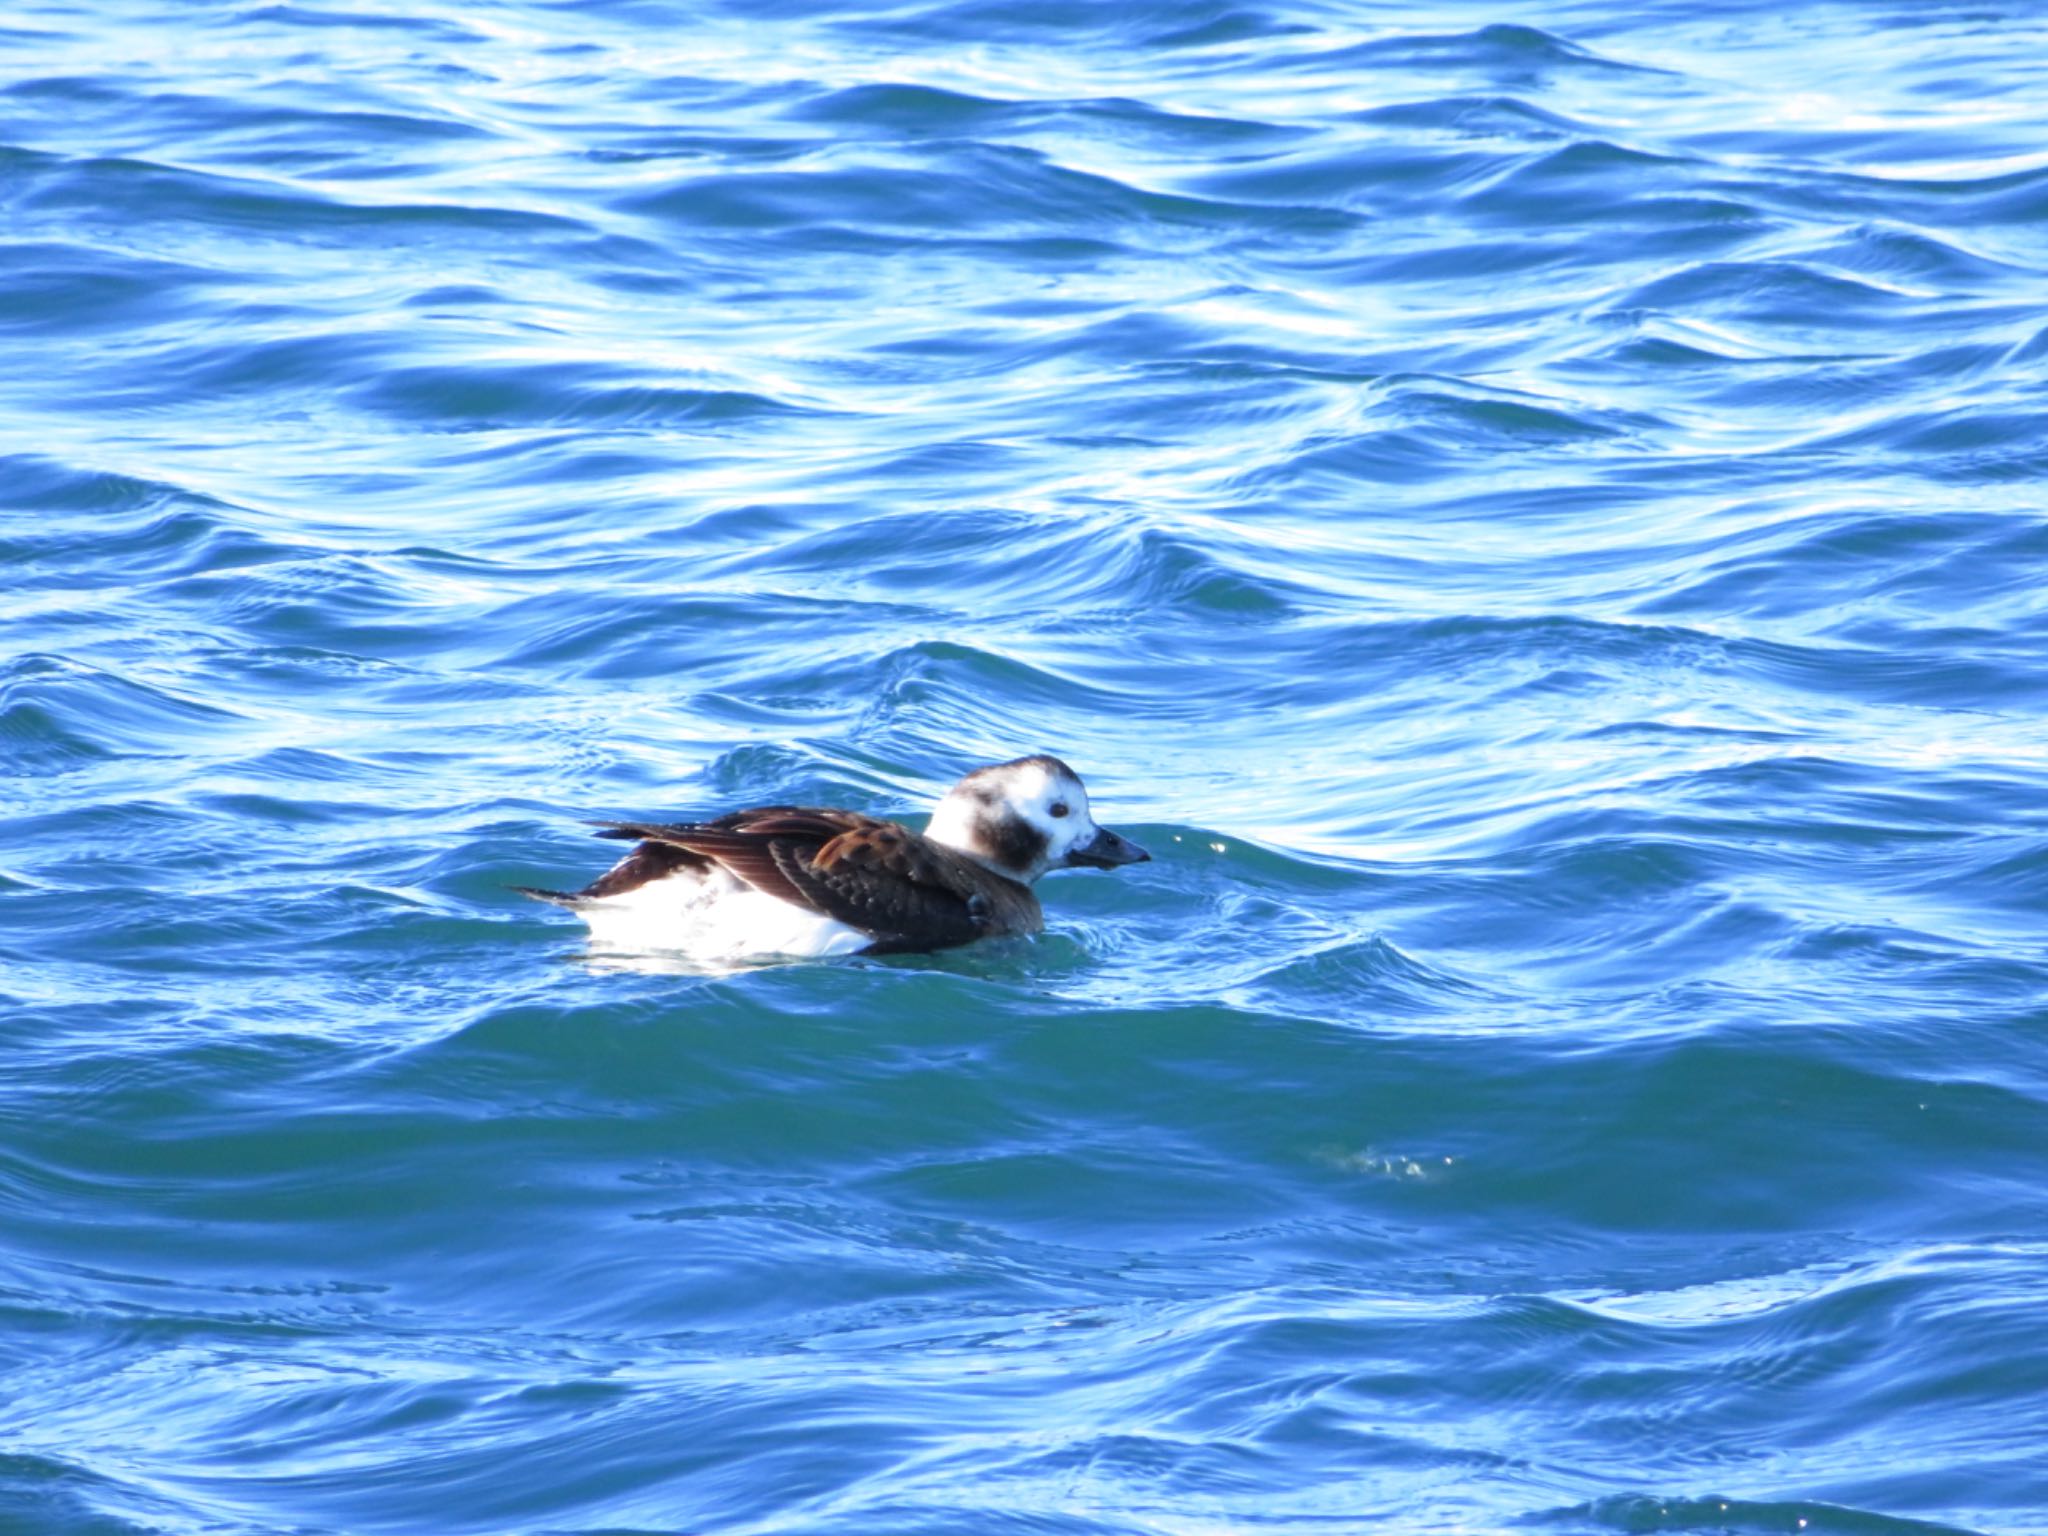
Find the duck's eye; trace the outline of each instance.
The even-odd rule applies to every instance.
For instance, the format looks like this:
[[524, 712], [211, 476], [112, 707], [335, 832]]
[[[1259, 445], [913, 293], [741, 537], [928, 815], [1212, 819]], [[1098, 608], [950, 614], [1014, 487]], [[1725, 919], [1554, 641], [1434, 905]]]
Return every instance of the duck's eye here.
[[1056, 818], [1065, 818], [1069, 813], [1069, 806], [1062, 800], [1053, 804], [1050, 808], [1050, 814]]

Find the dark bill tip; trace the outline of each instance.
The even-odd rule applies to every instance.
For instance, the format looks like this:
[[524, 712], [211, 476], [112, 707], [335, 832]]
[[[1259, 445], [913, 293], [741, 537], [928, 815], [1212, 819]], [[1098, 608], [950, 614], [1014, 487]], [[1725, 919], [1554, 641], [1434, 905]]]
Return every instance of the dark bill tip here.
[[1149, 861], [1150, 855], [1141, 847], [1107, 828], [1098, 828], [1089, 841], [1070, 850], [1066, 857], [1066, 863], [1071, 866], [1082, 866], [1107, 869], [1130, 864]]

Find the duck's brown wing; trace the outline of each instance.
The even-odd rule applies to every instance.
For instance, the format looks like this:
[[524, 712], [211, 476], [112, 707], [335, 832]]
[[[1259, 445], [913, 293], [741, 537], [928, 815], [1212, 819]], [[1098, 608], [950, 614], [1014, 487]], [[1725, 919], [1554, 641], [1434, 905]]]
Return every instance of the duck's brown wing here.
[[872, 937], [871, 953], [954, 947], [996, 932], [1025, 931], [1016, 897], [1036, 908], [1029, 891], [1017, 886], [1015, 896], [994, 887], [1011, 885], [896, 823], [851, 812], [797, 807], [768, 807], [698, 824], [606, 823], [602, 836], [634, 839], [716, 863], [756, 889], [851, 926]]

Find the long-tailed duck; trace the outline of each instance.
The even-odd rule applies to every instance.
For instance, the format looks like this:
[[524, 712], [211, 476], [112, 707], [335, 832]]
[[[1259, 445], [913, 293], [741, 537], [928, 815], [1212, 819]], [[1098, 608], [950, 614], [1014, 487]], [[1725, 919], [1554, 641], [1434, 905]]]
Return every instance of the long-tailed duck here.
[[810, 956], [939, 950], [991, 936], [1032, 933], [1042, 928], [1042, 911], [1031, 884], [1051, 869], [1078, 866], [1108, 868], [1148, 860], [1145, 850], [1093, 821], [1082, 780], [1060, 760], [1043, 754], [974, 770], [942, 799], [924, 834], [859, 812], [786, 806], [742, 810], [700, 823], [599, 822], [599, 837], [636, 841], [637, 847], [595, 881], [577, 893], [518, 887], [524, 894], [577, 911], [601, 945], [634, 950], [681, 950], [701, 957]]

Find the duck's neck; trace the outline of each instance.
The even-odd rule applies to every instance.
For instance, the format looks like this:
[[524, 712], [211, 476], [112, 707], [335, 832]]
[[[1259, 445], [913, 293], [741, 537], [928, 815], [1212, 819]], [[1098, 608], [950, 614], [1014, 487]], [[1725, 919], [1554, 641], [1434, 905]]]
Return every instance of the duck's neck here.
[[1027, 889], [1044, 870], [1028, 866], [1021, 869], [1004, 855], [1007, 850], [1000, 826], [994, 824], [998, 812], [979, 801], [949, 796], [935, 811], [924, 835], [1005, 880]]

